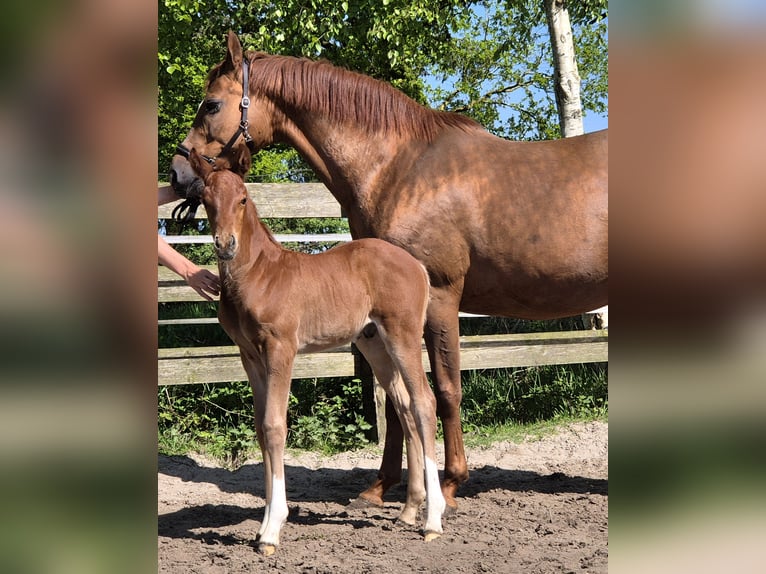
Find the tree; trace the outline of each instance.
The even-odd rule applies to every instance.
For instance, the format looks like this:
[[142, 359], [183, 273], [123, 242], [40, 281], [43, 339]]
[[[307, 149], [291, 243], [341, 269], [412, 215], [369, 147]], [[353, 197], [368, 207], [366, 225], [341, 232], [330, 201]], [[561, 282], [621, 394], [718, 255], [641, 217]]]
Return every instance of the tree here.
[[[472, 11], [466, 16], [460, 29], [453, 30], [450, 49], [446, 51], [447, 57], [428, 69], [433, 79], [429, 95], [436, 107], [471, 115], [496, 135], [516, 139], [549, 139], [561, 136], [555, 95], [553, 63], [550, 50], [551, 41], [542, 0], [481, 0], [474, 3]], [[608, 92], [606, 29], [606, 0], [587, 0], [570, 7], [573, 41], [577, 49], [577, 62], [582, 78], [582, 112], [600, 114], [606, 112]]]
[[569, 13], [566, 0], [544, 0], [546, 17], [550, 36], [554, 75], [554, 90], [562, 136], [568, 137], [584, 133], [582, 115], [582, 108], [580, 96], [580, 79], [576, 59]]

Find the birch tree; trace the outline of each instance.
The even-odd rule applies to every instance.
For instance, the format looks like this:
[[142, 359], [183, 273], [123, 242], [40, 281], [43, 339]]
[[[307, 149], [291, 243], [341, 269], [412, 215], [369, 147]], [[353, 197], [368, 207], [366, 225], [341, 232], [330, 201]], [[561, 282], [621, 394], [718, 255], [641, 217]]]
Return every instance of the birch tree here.
[[580, 95], [580, 77], [577, 64], [571, 23], [566, 0], [544, 0], [546, 18], [548, 26], [553, 57], [554, 79], [554, 90], [562, 137], [567, 137], [584, 134], [582, 107]]

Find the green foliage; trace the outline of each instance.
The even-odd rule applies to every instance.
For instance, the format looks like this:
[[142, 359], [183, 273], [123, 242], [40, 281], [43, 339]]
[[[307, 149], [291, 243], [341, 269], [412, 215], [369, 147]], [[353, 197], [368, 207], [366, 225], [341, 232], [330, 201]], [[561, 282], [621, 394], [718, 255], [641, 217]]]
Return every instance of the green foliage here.
[[[235, 382], [227, 384], [170, 386], [160, 387], [158, 395], [158, 431], [159, 451], [164, 454], [180, 454], [195, 450], [205, 452], [232, 465], [237, 465], [248, 456], [253, 456], [259, 451], [255, 431], [251, 388], [248, 382]], [[362, 417], [362, 388], [360, 380], [334, 379], [296, 381], [288, 404], [288, 447], [335, 452], [357, 449], [368, 444], [367, 432], [373, 427]]]
[[248, 383], [237, 382], [217, 385], [172, 386], [160, 387], [158, 395], [158, 436], [160, 452], [167, 454], [179, 454], [193, 449], [205, 452], [232, 465], [237, 465], [257, 448], [253, 420], [252, 393]]
[[608, 409], [608, 392], [606, 366], [598, 364], [583, 365], [549, 366], [518, 369], [500, 369], [481, 371], [470, 371], [463, 373], [463, 387], [462, 416], [464, 431], [478, 433], [484, 428], [502, 425], [510, 421], [526, 424], [562, 417], [584, 418], [605, 416]]
[[358, 448], [368, 443], [366, 433], [372, 427], [361, 414], [362, 396], [362, 382], [355, 378], [349, 382], [340, 382], [340, 393], [326, 396], [321, 392], [317, 393], [317, 381], [313, 383], [313, 393], [310, 385], [304, 385], [303, 393], [307, 391], [314, 395], [308, 413], [299, 409], [301, 402], [295, 395], [291, 395], [290, 408], [293, 421], [289, 436], [289, 443], [292, 447], [329, 452], [336, 452]]
[[[474, 3], [474, 9], [465, 14], [451, 34], [449, 49], [445, 51], [442, 58], [428, 67], [428, 73], [436, 80], [428, 87], [427, 94], [434, 107], [470, 115], [495, 134], [512, 139], [552, 139], [560, 136], [553, 85], [553, 69], [549, 35], [542, 0], [481, 0]], [[581, 94], [584, 113], [605, 113], [608, 95], [606, 29], [605, 2], [572, 3], [571, 17], [579, 70], [582, 80]]]
[[[532, 425], [547, 421], [602, 418], [608, 415], [607, 367], [603, 364], [553, 366], [463, 372], [463, 395], [461, 417], [466, 438], [492, 436], [495, 431], [509, 426]], [[183, 454], [192, 451], [205, 452], [230, 465], [240, 464], [247, 456], [257, 456], [259, 452], [254, 430], [251, 388], [247, 382], [212, 385], [186, 385], [160, 388], [158, 395], [158, 424], [160, 452], [164, 454]], [[367, 434], [371, 427], [362, 416], [362, 388], [360, 380], [336, 379], [295, 380], [288, 407], [288, 447], [329, 453], [356, 449], [369, 444]]]

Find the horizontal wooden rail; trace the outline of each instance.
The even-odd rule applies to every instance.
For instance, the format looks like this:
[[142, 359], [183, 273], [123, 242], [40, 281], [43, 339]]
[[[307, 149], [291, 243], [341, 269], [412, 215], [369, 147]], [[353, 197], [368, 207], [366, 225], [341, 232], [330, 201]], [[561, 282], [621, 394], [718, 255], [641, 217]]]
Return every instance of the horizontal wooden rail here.
[[[467, 370], [597, 362], [608, 362], [608, 335], [606, 331], [569, 331], [564, 332], [470, 336], [461, 337], [461, 370]], [[212, 383], [247, 380], [236, 346], [204, 347], [158, 349], [158, 384], [165, 385]], [[356, 376], [354, 358], [349, 345], [331, 351], [297, 356], [292, 373], [292, 379]], [[422, 351], [423, 367], [430, 373], [430, 366], [424, 347]]]
[[[301, 243], [336, 242], [347, 242], [352, 240], [350, 233], [328, 233], [324, 234], [274, 234], [275, 239], [280, 243], [292, 242]], [[164, 236], [165, 240], [171, 244], [206, 244], [214, 242], [212, 236], [208, 234], [202, 235], [176, 235]]]
[[[280, 184], [248, 183], [247, 188], [257, 207], [261, 218], [326, 218], [343, 217], [339, 203], [322, 183], [284, 183]], [[170, 203], [158, 207], [158, 219], [170, 219], [172, 210], [176, 203]], [[195, 216], [199, 219], [207, 218], [204, 207], [200, 205]]]

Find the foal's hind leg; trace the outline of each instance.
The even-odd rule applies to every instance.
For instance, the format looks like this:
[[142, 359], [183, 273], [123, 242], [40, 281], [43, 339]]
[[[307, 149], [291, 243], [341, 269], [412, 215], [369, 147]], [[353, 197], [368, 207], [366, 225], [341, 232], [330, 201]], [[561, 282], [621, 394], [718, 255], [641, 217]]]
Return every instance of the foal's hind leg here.
[[445, 461], [442, 491], [448, 507], [448, 513], [454, 513], [457, 509], [456, 493], [459, 485], [468, 479], [468, 470], [464, 448], [460, 412], [462, 396], [460, 373], [460, 355], [458, 309], [461, 290], [455, 291], [432, 287], [425, 331], [425, 341], [432, 370], [438, 415], [442, 422], [445, 450]]
[[[407, 501], [398, 519], [407, 524], [415, 524], [418, 510], [426, 497], [423, 479], [423, 451], [415, 420], [411, 413], [410, 398], [406, 388], [379, 335], [377, 333], [371, 338], [363, 337], [356, 341], [356, 345], [371, 365], [374, 373], [400, 417], [400, 424], [407, 439], [408, 475]], [[383, 482], [382, 469], [377, 483], [360, 495], [361, 499], [376, 504], [383, 505], [381, 497], [370, 501], [370, 491], [377, 495], [374, 489]], [[351, 506], [360, 506], [356, 501]]]
[[441, 519], [446, 506], [439, 482], [435, 448], [436, 432], [436, 401], [428, 383], [421, 363], [420, 340], [415, 329], [396, 329], [396, 332], [389, 332], [386, 343], [393, 361], [402, 375], [400, 384], [405, 387], [404, 391], [409, 398], [410, 406], [408, 412], [415, 424], [415, 440], [408, 441], [408, 453], [411, 447], [420, 447], [420, 459], [424, 463], [420, 467], [421, 477], [424, 476], [427, 496], [427, 515], [425, 527], [426, 541], [439, 537], [442, 532]]

